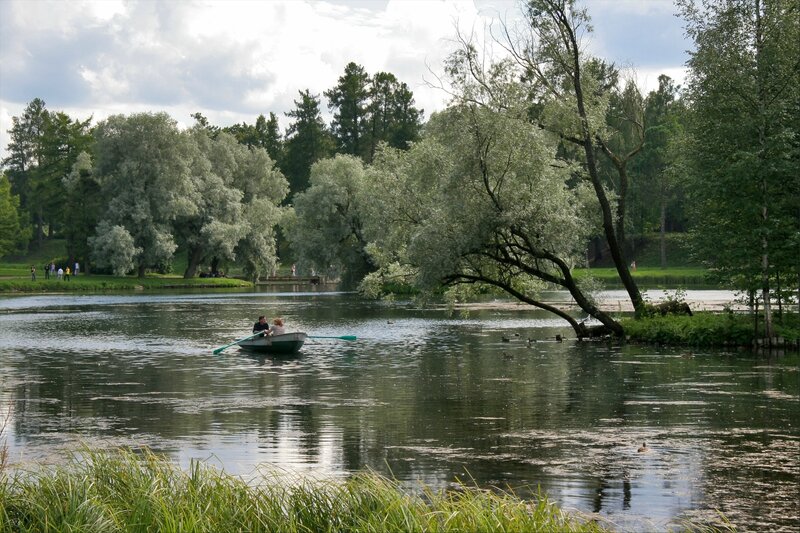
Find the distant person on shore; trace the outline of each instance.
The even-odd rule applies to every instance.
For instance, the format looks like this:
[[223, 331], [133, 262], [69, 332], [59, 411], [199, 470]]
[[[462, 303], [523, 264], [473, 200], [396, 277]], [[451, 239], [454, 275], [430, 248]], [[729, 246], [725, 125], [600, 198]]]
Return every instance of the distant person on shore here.
[[632, 271], [636, 271], [636, 262], [635, 260], [631, 262], [631, 269]]
[[71, 271], [69, 266], [67, 266], [65, 271], [64, 272], [64, 279], [65, 281], [69, 281]]
[[258, 321], [254, 324], [253, 329], [253, 333], [257, 333], [262, 332], [268, 333], [270, 328], [270, 327], [266, 320], [266, 317], [262, 315], [258, 317]]
[[56, 268], [54, 262], [51, 262], [49, 266], [50, 275], [53, 277], [55, 277], [56, 273]]
[[45, 275], [45, 279], [49, 279], [50, 277], [50, 273], [49, 266], [47, 265], [45, 265], [43, 270], [44, 270]]
[[32, 281], [36, 281], [36, 270], [35, 266], [32, 265], [31, 268], [31, 277]]
[[78, 276], [80, 270], [80, 266], [78, 262], [76, 261], [74, 265], [74, 275], [77, 276]]
[[57, 271], [57, 279], [59, 280], [63, 279], [64, 272], [62, 268], [60, 266]]
[[296, 276], [296, 265], [294, 264], [292, 264], [291, 269], [291, 274], [293, 277]]
[[280, 318], [275, 318], [273, 321], [273, 325], [269, 329], [269, 335], [282, 335], [286, 333], [283, 320]]

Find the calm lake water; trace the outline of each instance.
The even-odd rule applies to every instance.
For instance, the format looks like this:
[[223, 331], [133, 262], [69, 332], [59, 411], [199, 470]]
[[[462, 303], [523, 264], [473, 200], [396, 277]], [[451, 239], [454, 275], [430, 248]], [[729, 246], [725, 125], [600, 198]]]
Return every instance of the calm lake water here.
[[[708, 350], [654, 348], [601, 342], [554, 341], [557, 332], [572, 336], [561, 321], [524, 307], [472, 312], [466, 319], [400, 302], [377, 303], [338, 293], [226, 293], [207, 294], [45, 295], [0, 298], [0, 421], [9, 414], [4, 435], [13, 463], [57, 462], [82, 445], [99, 448], [148, 446], [184, 465], [198, 458], [245, 477], [268, 467], [318, 476], [341, 476], [367, 468], [397, 478], [410, 488], [447, 488], [459, 482], [512, 489], [521, 497], [541, 489], [565, 508], [601, 515], [620, 530], [662, 530], [688, 521], [713, 524], [719, 511], [742, 530], [800, 530], [800, 378], [798, 354], [768, 356]], [[357, 342], [310, 338], [300, 355], [287, 357], [253, 356], [232, 347], [216, 357], [211, 350], [248, 334], [258, 314], [285, 317], [288, 328], [322, 336], [357, 335]]]

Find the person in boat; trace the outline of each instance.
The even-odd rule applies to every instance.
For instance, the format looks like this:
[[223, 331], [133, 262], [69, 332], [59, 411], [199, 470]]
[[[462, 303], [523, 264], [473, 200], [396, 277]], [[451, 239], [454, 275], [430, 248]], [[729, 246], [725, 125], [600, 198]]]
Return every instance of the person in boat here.
[[253, 329], [253, 333], [263, 332], [265, 333], [269, 333], [270, 327], [267, 322], [266, 317], [262, 315], [258, 317], [258, 321], [254, 324]]
[[269, 335], [282, 335], [286, 333], [283, 320], [280, 318], [275, 318], [273, 321], [273, 325], [269, 329]]

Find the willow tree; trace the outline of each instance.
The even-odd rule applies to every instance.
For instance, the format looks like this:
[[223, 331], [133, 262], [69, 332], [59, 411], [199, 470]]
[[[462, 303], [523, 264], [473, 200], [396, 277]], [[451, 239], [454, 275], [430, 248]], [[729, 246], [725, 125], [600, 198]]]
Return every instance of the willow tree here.
[[376, 268], [366, 250], [367, 243], [363, 230], [363, 221], [369, 196], [364, 165], [358, 157], [347, 155], [338, 155], [333, 158], [318, 161], [311, 167], [309, 188], [296, 196], [294, 207], [295, 218], [287, 225], [287, 232], [292, 248], [302, 265], [325, 273], [331, 268], [341, 273], [343, 284], [347, 287], [355, 285], [366, 275]]
[[283, 210], [278, 206], [288, 193], [288, 183], [264, 148], [250, 147], [241, 144], [229, 133], [221, 132], [212, 138], [204, 127], [196, 127], [188, 132], [190, 139], [192, 198], [196, 209], [175, 220], [174, 226], [179, 242], [188, 252], [187, 270], [183, 273], [185, 278], [193, 277], [201, 264], [210, 264], [212, 272], [216, 274], [222, 261], [240, 261], [247, 275], [252, 279], [272, 271], [276, 261], [275, 228]]
[[[625, 206], [629, 179], [626, 167], [642, 148], [644, 127], [641, 121], [641, 97], [631, 83], [616, 95], [615, 69], [603, 61], [586, 54], [584, 39], [590, 29], [587, 9], [577, 7], [575, 0], [529, 0], [524, 3], [522, 22], [515, 26], [504, 25], [496, 39], [513, 60], [526, 88], [529, 101], [529, 120], [537, 126], [558, 136], [563, 146], [577, 150], [588, 181], [597, 199], [603, 232], [620, 279], [638, 315], [645, 311], [645, 303], [629, 269], [624, 250]], [[487, 69], [473, 44], [462, 39], [462, 60], [467, 66], [463, 73], [488, 88]], [[599, 167], [598, 154], [603, 154], [616, 170], [616, 179], [604, 180]]]
[[93, 174], [100, 186], [107, 201], [107, 209], [100, 219], [95, 235], [89, 239], [93, 250], [93, 259], [98, 266], [112, 266], [117, 273], [122, 272], [126, 266], [135, 266], [139, 277], [144, 277], [147, 268], [158, 267], [168, 263], [177, 247], [174, 235], [173, 222], [178, 218], [188, 216], [196, 212], [196, 191], [190, 178], [189, 138], [178, 130], [176, 122], [164, 113], [141, 113], [128, 116], [115, 115], [100, 123], [95, 130], [95, 158]]
[[[567, 187], [567, 182], [580, 169], [553, 158], [559, 138], [529, 122], [525, 87], [515, 80], [515, 72], [509, 63], [495, 64], [487, 86], [465, 84], [463, 97], [444, 112], [433, 115], [426, 128], [426, 137], [405, 153], [386, 148], [376, 159], [369, 183], [373, 200], [367, 231], [374, 255], [387, 272], [393, 263], [406, 265], [420, 287], [486, 285], [496, 287], [523, 302], [551, 312], [566, 320], [580, 337], [604, 332], [622, 335], [622, 326], [600, 309], [573, 273], [573, 268], [581, 259], [589, 226], [585, 222], [585, 212], [595, 200], [586, 187]], [[584, 312], [603, 323], [598, 329], [590, 328], [567, 312], [542, 301], [537, 295], [545, 283], [565, 288]], [[503, 105], [492, 105], [485, 99], [491, 91], [494, 101]]]

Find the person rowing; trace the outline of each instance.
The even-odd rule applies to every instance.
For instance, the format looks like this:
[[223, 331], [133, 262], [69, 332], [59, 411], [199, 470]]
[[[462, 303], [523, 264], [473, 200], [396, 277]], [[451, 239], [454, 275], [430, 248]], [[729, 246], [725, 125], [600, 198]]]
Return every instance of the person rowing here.
[[270, 327], [267, 322], [266, 317], [262, 315], [258, 317], [258, 322], [255, 323], [253, 327], [253, 334], [257, 333], [262, 332], [262, 336], [269, 333]]

